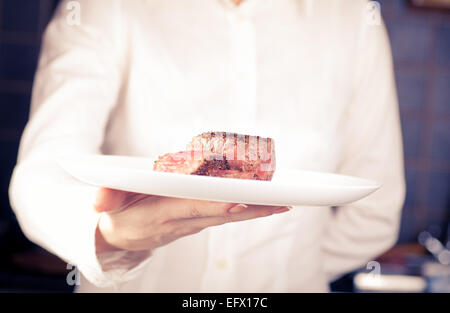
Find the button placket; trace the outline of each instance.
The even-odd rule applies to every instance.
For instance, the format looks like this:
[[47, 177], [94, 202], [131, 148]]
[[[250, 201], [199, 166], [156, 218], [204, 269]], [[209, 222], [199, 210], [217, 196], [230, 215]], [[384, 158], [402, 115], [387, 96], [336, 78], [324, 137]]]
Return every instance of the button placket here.
[[[257, 111], [256, 102], [256, 76], [257, 72], [256, 53], [255, 31], [253, 23], [251, 19], [251, 11], [253, 7], [252, 1], [245, 2], [238, 7], [228, 2], [230, 1], [223, 0], [225, 7], [229, 28], [229, 108], [236, 112], [236, 120], [243, 125], [250, 127], [255, 124]], [[229, 289], [234, 280], [232, 274], [234, 263], [233, 246], [232, 248], [233, 241], [229, 239], [234, 227], [231, 223], [209, 229], [208, 252], [208, 258], [206, 265], [205, 273], [202, 279], [202, 292], [218, 292]]]
[[229, 69], [230, 95], [229, 93], [229, 106], [236, 109], [237, 120], [244, 124], [248, 125], [254, 123], [257, 111], [256, 104], [256, 66], [256, 53], [255, 32], [253, 23], [248, 12], [243, 10], [233, 10], [228, 13], [230, 50]]
[[219, 292], [227, 287], [231, 278], [230, 271], [232, 265], [232, 261], [230, 253], [230, 242], [227, 238], [227, 225], [220, 226], [209, 229], [208, 254], [208, 259], [206, 265], [206, 270], [202, 280], [202, 292]]

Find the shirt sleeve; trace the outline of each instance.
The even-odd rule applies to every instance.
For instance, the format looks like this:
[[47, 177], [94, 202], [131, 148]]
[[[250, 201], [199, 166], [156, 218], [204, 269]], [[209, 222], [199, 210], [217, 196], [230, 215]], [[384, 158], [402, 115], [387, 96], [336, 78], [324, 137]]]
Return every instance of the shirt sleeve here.
[[378, 25], [363, 22], [360, 28], [357, 52], [355, 63], [354, 92], [352, 101], [346, 113], [343, 150], [339, 166], [339, 173], [357, 176], [377, 181], [383, 186], [371, 195], [354, 203], [336, 208], [327, 226], [323, 243], [324, 262], [325, 270], [330, 281], [347, 272], [363, 266], [391, 247], [397, 239], [405, 190], [401, 131], [391, 52], [388, 37], [384, 24]]
[[[44, 34], [40, 58], [33, 89], [30, 117], [21, 139], [17, 164], [14, 170], [10, 186], [11, 203], [22, 229], [29, 239], [47, 249], [69, 263], [77, 266], [78, 270], [91, 282], [100, 287], [115, 286], [119, 283], [133, 278], [144, 262], [148, 262], [149, 256], [147, 252], [124, 252], [96, 255], [95, 234], [100, 215], [94, 212], [93, 206], [97, 191], [96, 187], [81, 183], [65, 173], [57, 164], [57, 157], [85, 153], [100, 153], [109, 116], [117, 101], [122, 72], [121, 14], [120, 1], [87, 1], [79, 0], [80, 7], [68, 6], [68, 2], [62, 2]], [[79, 14], [81, 18], [78, 26], [75, 22], [77, 17], [72, 14]]]

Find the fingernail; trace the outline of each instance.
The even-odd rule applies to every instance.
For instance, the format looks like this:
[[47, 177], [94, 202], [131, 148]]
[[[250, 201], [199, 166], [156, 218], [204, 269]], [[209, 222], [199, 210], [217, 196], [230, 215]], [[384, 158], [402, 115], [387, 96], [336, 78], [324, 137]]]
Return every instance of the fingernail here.
[[272, 212], [275, 214], [277, 214], [289, 211], [292, 207], [288, 206], [290, 207], [284, 207], [276, 209]]
[[230, 213], [237, 213], [241, 212], [247, 208], [248, 206], [244, 204], [239, 204], [237, 205], [232, 207], [227, 211]]

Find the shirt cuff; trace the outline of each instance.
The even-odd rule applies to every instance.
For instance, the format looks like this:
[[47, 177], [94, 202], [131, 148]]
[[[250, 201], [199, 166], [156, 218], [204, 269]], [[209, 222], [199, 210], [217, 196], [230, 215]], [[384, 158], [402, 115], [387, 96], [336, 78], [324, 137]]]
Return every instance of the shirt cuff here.
[[92, 257], [81, 264], [76, 264], [79, 270], [87, 280], [98, 287], [112, 287], [119, 290], [121, 284], [134, 279], [139, 276], [142, 271], [151, 260], [152, 253], [149, 251], [129, 251], [123, 250], [108, 252], [96, 253], [96, 237], [95, 235], [99, 219], [101, 214], [96, 213], [96, 218], [93, 218], [89, 226], [89, 238], [88, 242], [90, 242], [88, 255]]

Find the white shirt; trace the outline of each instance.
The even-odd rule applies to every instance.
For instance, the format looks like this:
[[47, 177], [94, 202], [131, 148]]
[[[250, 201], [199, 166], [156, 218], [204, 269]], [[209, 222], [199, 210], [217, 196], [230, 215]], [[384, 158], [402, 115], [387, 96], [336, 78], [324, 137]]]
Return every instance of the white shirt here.
[[[327, 291], [329, 281], [372, 260], [396, 242], [404, 191], [403, 159], [398, 109], [389, 43], [384, 26], [367, 23], [365, 1], [246, 0], [238, 8], [227, 1], [210, 0], [132, 1], [80, 0], [81, 25], [69, 25], [70, 12], [63, 2], [46, 30], [34, 85], [30, 118], [23, 135], [10, 189], [11, 202], [21, 226], [28, 238], [76, 266], [84, 276], [77, 291], [214, 292], [272, 292]], [[295, 207], [288, 213], [210, 228], [157, 249], [153, 254], [124, 252], [96, 256], [94, 235], [99, 216], [92, 208], [97, 188], [77, 181], [66, 174], [56, 165], [55, 156], [80, 153], [98, 153], [119, 155], [150, 156], [181, 150], [193, 136], [208, 130], [237, 132], [272, 137], [276, 143], [277, 166], [348, 174], [377, 180], [383, 187], [369, 197], [334, 210], [326, 207]]]

